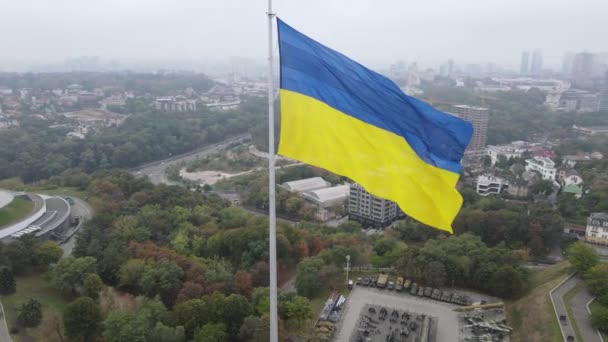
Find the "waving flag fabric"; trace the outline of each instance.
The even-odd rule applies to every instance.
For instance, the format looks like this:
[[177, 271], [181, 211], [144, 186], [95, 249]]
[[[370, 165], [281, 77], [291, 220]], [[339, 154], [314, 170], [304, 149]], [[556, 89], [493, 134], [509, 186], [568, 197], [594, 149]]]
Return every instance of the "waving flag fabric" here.
[[406, 214], [430, 226], [452, 232], [451, 225], [462, 204], [462, 198], [455, 187], [461, 171], [460, 161], [472, 135], [472, 125], [456, 117], [436, 110], [426, 103], [406, 95], [392, 81], [302, 34], [278, 19], [280, 59], [280, 83], [281, 129], [278, 153], [350, 178], [364, 187], [369, 193], [396, 202]]

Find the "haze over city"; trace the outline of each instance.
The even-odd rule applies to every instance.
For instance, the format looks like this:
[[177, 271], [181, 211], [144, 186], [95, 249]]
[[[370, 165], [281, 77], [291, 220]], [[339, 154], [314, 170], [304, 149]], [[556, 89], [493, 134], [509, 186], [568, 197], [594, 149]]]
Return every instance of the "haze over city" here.
[[[594, 0], [488, 1], [467, 0], [463, 1], [440, 0], [424, 1], [311, 0], [307, 1], [277, 1], [275, 8], [279, 16], [295, 27], [322, 42], [356, 59], [372, 65], [382, 66], [399, 59], [434, 67], [451, 57], [459, 63], [496, 63], [505, 67], [517, 67], [521, 52], [525, 50], [542, 49], [546, 67], [558, 67], [565, 51], [606, 51], [605, 38], [608, 34], [608, 22], [604, 19], [608, 9], [607, 2]], [[68, 57], [97, 56], [104, 60], [131, 63], [159, 61], [172, 66], [178, 61], [187, 61], [196, 66], [232, 56], [239, 56], [263, 60], [265, 52], [266, 32], [264, 1], [227, 0], [223, 1], [127, 1], [115, 0], [92, 2], [74, 0], [5, 2], [0, 15], [0, 28], [4, 34], [0, 70], [7, 71], [61, 63]]]
[[608, 4], [605, 0], [271, 0], [0, 0], [0, 342], [599, 342], [608, 341]]

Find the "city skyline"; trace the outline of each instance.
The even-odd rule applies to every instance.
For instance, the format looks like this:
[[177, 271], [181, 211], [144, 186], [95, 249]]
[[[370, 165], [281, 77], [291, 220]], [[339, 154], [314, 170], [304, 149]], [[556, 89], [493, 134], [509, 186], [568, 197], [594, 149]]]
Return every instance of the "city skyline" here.
[[[295, 27], [315, 37], [322, 43], [336, 48], [351, 57], [370, 65], [384, 65], [396, 60], [417, 61], [424, 65], [436, 66], [450, 58], [462, 64], [494, 63], [517, 70], [522, 50], [543, 50], [543, 65], [555, 69], [561, 65], [565, 51], [582, 51], [601, 52], [604, 48], [601, 44], [608, 31], [600, 13], [605, 13], [605, 5], [592, 1], [574, 4], [567, 1], [539, 1], [532, 3], [521, 1], [498, 1], [489, 6], [480, 6], [472, 1], [454, 3], [444, 0], [404, 5], [396, 0], [374, 4], [364, 1], [337, 1], [330, 3], [314, 0], [305, 5], [278, 1], [276, 5], [278, 14]], [[111, 1], [101, 4], [82, 4], [73, 0], [62, 0], [33, 6], [29, 1], [14, 4], [0, 15], [0, 28], [15, 34], [5, 36], [4, 47], [11, 53], [4, 56], [1, 64], [5, 70], [13, 66], [63, 62], [67, 58], [77, 56], [98, 56], [105, 60], [136, 61], [150, 63], [157, 61], [179, 61], [204, 63], [232, 56], [240, 56], [263, 60], [266, 38], [263, 6], [254, 2], [227, 1], [219, 2], [204, 2], [184, 1], [178, 7], [166, 1], [152, 1], [143, 6], [137, 1], [127, 2]], [[442, 25], [428, 25], [429, 19], [439, 21]], [[568, 23], [561, 20], [563, 13], [568, 13]], [[525, 13], [543, 13], [534, 16]]]

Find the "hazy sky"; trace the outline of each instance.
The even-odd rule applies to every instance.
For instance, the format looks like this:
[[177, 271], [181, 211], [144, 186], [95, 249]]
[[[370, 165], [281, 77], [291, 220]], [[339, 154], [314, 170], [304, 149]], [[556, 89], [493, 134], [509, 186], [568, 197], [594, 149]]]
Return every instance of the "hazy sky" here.
[[[559, 64], [564, 50], [608, 51], [608, 1], [604, 0], [274, 0], [275, 10], [281, 18], [304, 33], [360, 61], [387, 63], [399, 59], [421, 62], [426, 65], [434, 66], [450, 57], [462, 63], [493, 61], [503, 65], [518, 65], [522, 50], [543, 49], [546, 65]], [[72, 56], [94, 55], [106, 60], [111, 58], [150, 59], [186, 59], [190, 60], [236, 56], [263, 58], [266, 52], [266, 0], [4, 0], [0, 0], [0, 59], [59, 60]]]

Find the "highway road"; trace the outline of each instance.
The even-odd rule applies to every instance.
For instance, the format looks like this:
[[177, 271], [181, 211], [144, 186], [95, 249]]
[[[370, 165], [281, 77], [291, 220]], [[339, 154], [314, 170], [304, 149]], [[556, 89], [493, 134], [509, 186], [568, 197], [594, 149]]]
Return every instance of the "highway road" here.
[[[81, 199], [72, 196], [74, 203], [72, 206], [72, 216], [78, 216], [82, 218], [77, 229], [81, 229], [82, 225], [87, 221], [91, 219], [93, 215], [93, 210], [88, 203]], [[72, 252], [75, 245], [77, 232], [59, 246], [64, 250], [64, 256], [70, 256]]]
[[175, 184], [166, 177], [166, 169], [171, 166], [184, 162], [188, 162], [212, 154], [225, 148], [229, 145], [236, 142], [240, 142], [251, 137], [250, 134], [245, 134], [236, 136], [218, 143], [206, 146], [191, 152], [151, 163], [132, 169], [131, 171], [134, 175], [141, 176], [147, 176], [153, 184], [167, 184], [172, 185]]

